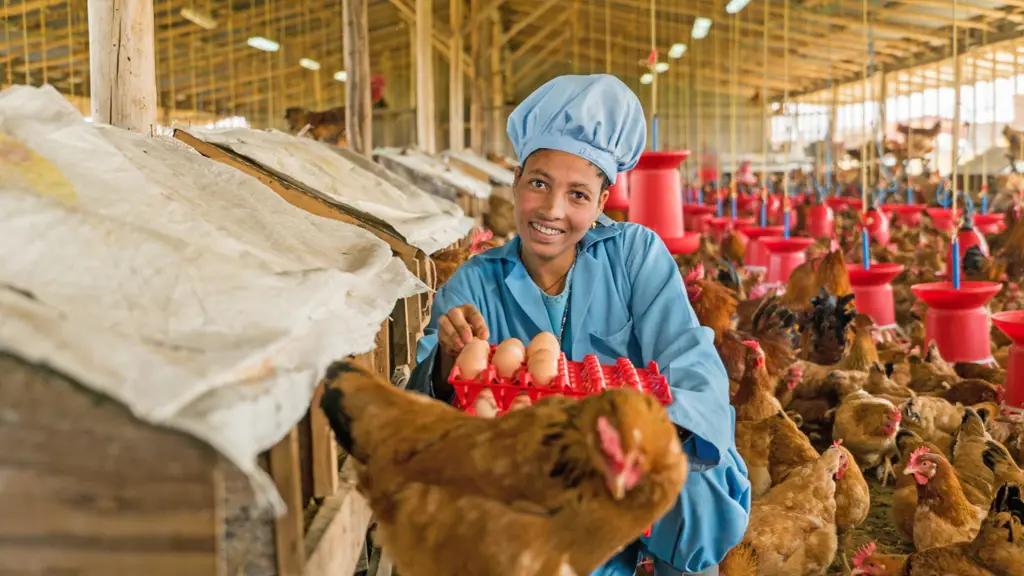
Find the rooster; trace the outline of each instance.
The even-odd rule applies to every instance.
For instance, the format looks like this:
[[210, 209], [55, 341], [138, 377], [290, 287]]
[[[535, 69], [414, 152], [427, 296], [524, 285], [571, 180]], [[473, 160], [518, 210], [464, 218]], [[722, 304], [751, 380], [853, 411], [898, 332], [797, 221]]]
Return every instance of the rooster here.
[[663, 407], [652, 396], [628, 389], [615, 389], [577, 401], [555, 395], [496, 419], [476, 418], [440, 402], [399, 388], [352, 362], [337, 362], [327, 370], [321, 407], [339, 443], [357, 464], [358, 488], [367, 498], [378, 523], [378, 538], [401, 574], [408, 576], [448, 574], [590, 574], [673, 507], [686, 477], [687, 462], [674, 427]]

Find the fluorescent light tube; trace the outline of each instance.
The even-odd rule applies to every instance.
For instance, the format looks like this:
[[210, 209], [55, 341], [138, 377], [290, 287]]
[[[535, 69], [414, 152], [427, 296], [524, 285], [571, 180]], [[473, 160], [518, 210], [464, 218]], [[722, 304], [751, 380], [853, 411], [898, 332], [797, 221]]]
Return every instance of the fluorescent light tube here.
[[190, 8], [182, 8], [180, 11], [181, 16], [187, 20], [207, 30], [212, 30], [217, 28], [218, 24], [217, 20], [213, 18], [211, 14], [205, 10]]
[[680, 43], [676, 43], [671, 46], [668, 52], [668, 56], [671, 58], [676, 59], [680, 58], [687, 50], [687, 45]]
[[692, 38], [697, 39], [702, 39], [706, 37], [712, 24], [711, 18], [699, 17], [695, 21], [692, 30]]
[[641, 76], [640, 80], [641, 84], [651, 84], [653, 81], [653, 75], [650, 73], [646, 73]]
[[668, 71], [669, 67], [669, 62], [658, 62], [654, 69], [656, 73], [663, 73]]
[[278, 51], [280, 47], [279, 43], [261, 36], [248, 37], [247, 43], [249, 46], [263, 51], [272, 52]]
[[731, 14], [735, 14], [739, 12], [748, 4], [750, 0], [730, 0], [725, 9], [727, 13]]
[[343, 70], [339, 71], [334, 74], [334, 79], [340, 82], [345, 82], [347, 79], [347, 72]]
[[318, 61], [307, 58], [301, 58], [299, 64], [304, 68], [314, 71], [320, 70], [321, 66]]

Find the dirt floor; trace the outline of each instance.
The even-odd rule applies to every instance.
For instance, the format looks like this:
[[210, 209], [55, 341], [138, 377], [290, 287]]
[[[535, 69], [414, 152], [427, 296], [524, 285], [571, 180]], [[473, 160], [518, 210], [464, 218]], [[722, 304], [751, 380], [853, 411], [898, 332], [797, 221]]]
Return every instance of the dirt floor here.
[[873, 474], [867, 474], [866, 479], [869, 485], [871, 501], [871, 507], [869, 515], [863, 524], [853, 532], [848, 550], [843, 551], [844, 537], [840, 535], [840, 546], [836, 560], [828, 574], [833, 575], [841, 575], [845, 573], [843, 567], [841, 556], [845, 553], [848, 559], [852, 558], [857, 549], [870, 542], [875, 542], [880, 552], [890, 554], [908, 554], [914, 551], [911, 544], [903, 541], [893, 525], [890, 514], [891, 502], [894, 491], [891, 479], [888, 486], [883, 487], [874, 479]]

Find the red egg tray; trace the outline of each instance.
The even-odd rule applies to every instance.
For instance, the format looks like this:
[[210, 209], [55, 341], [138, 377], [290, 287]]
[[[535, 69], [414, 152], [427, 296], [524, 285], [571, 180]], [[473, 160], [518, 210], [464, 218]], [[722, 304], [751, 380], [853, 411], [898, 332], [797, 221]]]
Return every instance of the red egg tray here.
[[[459, 367], [453, 367], [448, 380], [454, 389], [456, 397], [455, 405], [467, 413], [474, 413], [472, 406], [483, 389], [491, 389], [500, 413], [505, 413], [515, 398], [521, 394], [527, 395], [532, 403], [544, 397], [557, 395], [580, 398], [616, 388], [630, 388], [653, 395], [663, 406], [671, 403], [672, 395], [665, 376], [660, 373], [655, 362], [650, 362], [647, 368], [636, 368], [627, 358], [619, 358], [613, 366], [601, 365], [596, 355], [587, 355], [582, 362], [568, 361], [563, 353], [559, 353], [558, 374], [547, 386], [536, 385], [524, 362], [512, 378], [499, 377], [492, 363], [474, 380], [462, 378]], [[492, 345], [491, 352], [492, 357], [497, 346]]]

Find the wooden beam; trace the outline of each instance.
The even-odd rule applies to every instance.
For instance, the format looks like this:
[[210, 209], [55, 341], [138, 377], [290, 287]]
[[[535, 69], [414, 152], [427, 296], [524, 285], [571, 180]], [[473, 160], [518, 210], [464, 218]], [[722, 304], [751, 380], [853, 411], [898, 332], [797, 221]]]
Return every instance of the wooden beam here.
[[347, 84], [345, 116], [348, 145], [353, 150], [368, 157], [372, 157], [372, 102], [371, 93], [367, 9], [367, 0], [343, 0], [343, 23], [345, 32], [343, 36], [345, 68], [347, 72]]
[[523, 55], [528, 52], [531, 48], [545, 39], [553, 32], [561, 28], [565, 22], [571, 16], [571, 11], [565, 9], [558, 17], [554, 19], [540, 31], [531, 36], [531, 38], [510, 55], [510, 59], [514, 61], [519, 59]]
[[303, 534], [303, 506], [298, 434], [294, 426], [281, 441], [270, 449], [269, 460], [270, 473], [277, 489], [287, 506], [285, 514], [274, 520], [274, 533], [278, 573], [282, 576], [295, 576], [303, 574], [305, 561]]
[[372, 513], [368, 503], [356, 488], [356, 475], [352, 459], [347, 459], [341, 473], [341, 488], [337, 493], [325, 499], [309, 527], [305, 538], [304, 547], [307, 560], [303, 576], [337, 576], [355, 573], [360, 554]]
[[535, 8], [525, 17], [517, 21], [500, 39], [499, 46], [503, 46], [507, 43], [526, 27], [550, 9], [564, 0], [547, 0]]
[[[450, 30], [440, 29], [436, 23], [432, 33], [432, 42], [434, 46], [442, 55], [445, 59], [449, 58], [451, 53], [449, 37], [454, 37], [454, 35]], [[413, 28], [415, 27], [415, 15], [414, 8], [405, 3], [405, 0], [387, 0], [397, 8], [401, 17]], [[472, 60], [463, 52], [461, 60], [463, 73], [472, 80], [474, 74]]]
[[[471, 85], [470, 98], [470, 147], [478, 154], [484, 154], [484, 125], [483, 108], [486, 101], [481, 86], [483, 82], [482, 77], [475, 66], [480, 66], [482, 71], [485, 57], [484, 47], [479, 28], [477, 27], [471, 30], [470, 37], [470, 52], [471, 60], [474, 64], [474, 78]], [[470, 0], [471, 15], [479, 11], [482, 0]]]
[[469, 22], [467, 22], [459, 32], [460, 36], [465, 36], [488, 17], [492, 11], [497, 10], [505, 0], [489, 0], [488, 4], [482, 7], [471, 15]]
[[[465, 134], [464, 111], [465, 104], [464, 93], [464, 80], [460, 64], [462, 55], [464, 51], [464, 39], [461, 34], [452, 36], [449, 60], [449, 148], [453, 150], [461, 150], [465, 148]], [[465, 0], [450, 0], [449, 17], [451, 30], [461, 29]]]
[[435, 154], [436, 148], [433, 63], [431, 40], [431, 35], [433, 27], [433, 0], [416, 0], [416, 17], [415, 30], [417, 59], [416, 63], [417, 93], [416, 117], [417, 121], [417, 142], [420, 149], [428, 154]]
[[496, 154], [503, 152], [505, 147], [503, 145], [506, 139], [506, 134], [503, 110], [504, 98], [502, 64], [501, 60], [502, 48], [499, 43], [502, 33], [501, 20], [496, 7], [492, 11], [490, 22], [486, 21], [484, 26], [491, 26], [490, 43], [490, 123], [490, 131], [491, 139], [489, 152]]
[[88, 0], [88, 10], [92, 117], [95, 121], [142, 133], [150, 133], [157, 125], [157, 106], [154, 40], [154, 15], [153, 0]]

